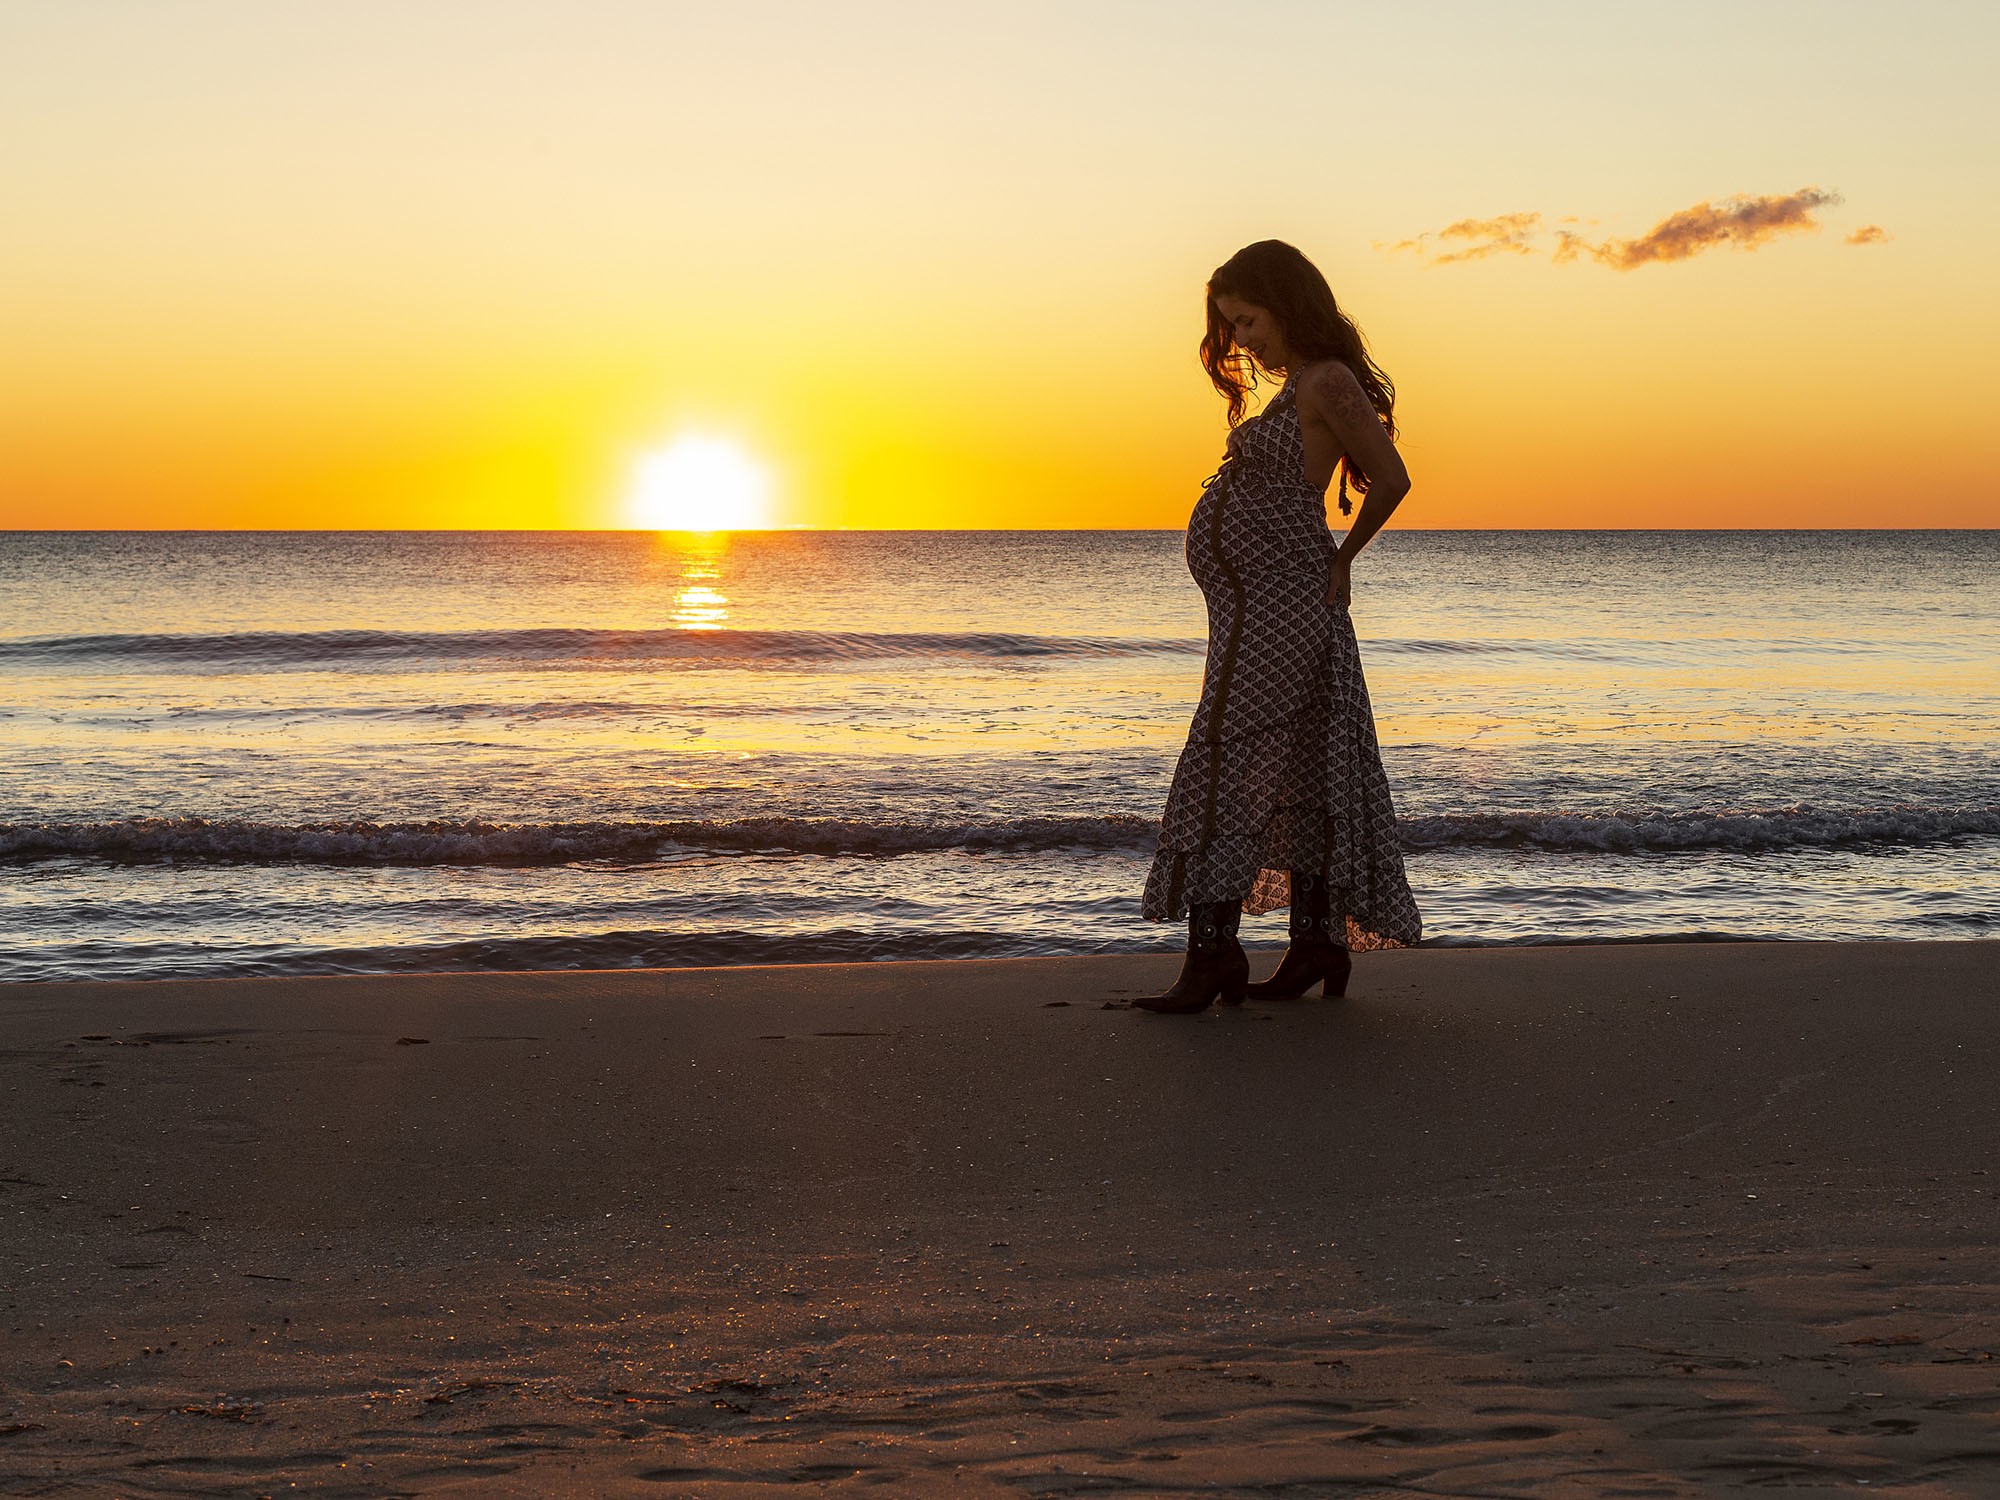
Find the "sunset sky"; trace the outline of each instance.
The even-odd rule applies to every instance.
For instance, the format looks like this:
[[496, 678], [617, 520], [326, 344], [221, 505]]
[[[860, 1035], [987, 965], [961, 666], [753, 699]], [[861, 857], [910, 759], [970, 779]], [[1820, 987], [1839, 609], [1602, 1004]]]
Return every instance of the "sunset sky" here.
[[1223, 410], [1194, 360], [1206, 274], [1248, 240], [1288, 238], [1319, 263], [1396, 383], [1414, 489], [1398, 524], [1443, 527], [1989, 526], [1999, 523], [2000, 177], [2000, 9], [1984, 3], [1383, 4], [1030, 1], [986, 8], [877, 3], [691, 5], [614, 0], [308, 4], [295, 0], [0, 0], [0, 527], [614, 527], [635, 525], [635, 475], [690, 435], [761, 470], [773, 525], [1177, 527], [1221, 452]]

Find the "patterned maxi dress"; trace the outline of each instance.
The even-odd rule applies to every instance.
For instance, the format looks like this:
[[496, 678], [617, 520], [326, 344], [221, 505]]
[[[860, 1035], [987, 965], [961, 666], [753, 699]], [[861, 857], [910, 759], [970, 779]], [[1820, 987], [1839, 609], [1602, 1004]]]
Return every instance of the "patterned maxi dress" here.
[[1421, 936], [1421, 922], [1398, 849], [1395, 814], [1380, 755], [1350, 614], [1324, 602], [1334, 542], [1326, 524], [1324, 496], [1306, 477], [1293, 375], [1259, 415], [1231, 431], [1227, 456], [1193, 511], [1186, 539], [1187, 564], [1207, 603], [1209, 642], [1202, 694], [1168, 794], [1159, 844], [1145, 887], [1142, 914], [1154, 920], [1181, 919], [1192, 905], [1242, 898], [1243, 911], [1257, 915], [1289, 904], [1291, 868], [1322, 870], [1336, 921], [1344, 916], [1349, 945], [1356, 950], [1412, 944]]

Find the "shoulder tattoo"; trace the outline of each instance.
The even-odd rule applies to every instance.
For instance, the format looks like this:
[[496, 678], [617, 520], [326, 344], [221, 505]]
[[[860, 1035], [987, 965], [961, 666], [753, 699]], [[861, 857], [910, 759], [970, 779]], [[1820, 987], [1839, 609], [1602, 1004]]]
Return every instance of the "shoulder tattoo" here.
[[1379, 417], [1358, 380], [1344, 364], [1333, 362], [1320, 366], [1308, 380], [1315, 395], [1333, 417], [1342, 424], [1360, 423], [1364, 420], [1379, 422]]

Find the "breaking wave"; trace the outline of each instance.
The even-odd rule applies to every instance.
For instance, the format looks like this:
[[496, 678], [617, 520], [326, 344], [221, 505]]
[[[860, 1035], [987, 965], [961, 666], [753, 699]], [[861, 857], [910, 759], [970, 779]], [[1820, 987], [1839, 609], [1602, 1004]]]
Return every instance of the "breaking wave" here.
[[670, 662], [835, 662], [898, 658], [1039, 659], [1202, 654], [1206, 643], [1195, 639], [1044, 636], [1005, 633], [543, 628], [441, 632], [346, 630], [303, 632], [260, 631], [205, 634], [111, 634], [0, 640], [0, 662], [74, 666], [93, 662], [207, 668], [349, 668], [397, 664], [501, 662], [621, 663]]
[[[720, 820], [532, 823], [339, 821], [287, 823], [189, 818], [139, 818], [98, 822], [0, 822], [0, 862], [57, 859], [335, 865], [541, 867], [586, 862], [651, 863], [690, 851], [869, 857], [953, 850], [1023, 852], [1094, 851], [1151, 852], [1158, 823], [1135, 814], [882, 821], [778, 816]], [[1403, 819], [1399, 831], [1406, 850], [1428, 853], [1501, 848], [1637, 854], [1683, 851], [1762, 851], [1866, 845], [1921, 847], [2000, 834], [2000, 807], [1903, 807], [1870, 810], [1794, 808], [1737, 811], [1558, 813], [1516, 812], [1421, 816]]]
[[[322, 630], [68, 635], [0, 640], [0, 666], [215, 671], [336, 671], [559, 664], [567, 667], [668, 665], [755, 666], [762, 664], [826, 665], [900, 659], [1019, 661], [1199, 656], [1207, 650], [1204, 639], [1172, 637], [1048, 636], [1000, 632], [888, 632], [726, 629], [616, 629], [555, 627], [449, 631]], [[1501, 655], [1605, 662], [1686, 658], [1691, 643], [1637, 640], [1366, 638], [1366, 653], [1425, 658]], [[1757, 657], [1775, 654], [1866, 654], [1879, 648], [1866, 642], [1762, 638], [1695, 642], [1701, 652]], [[1927, 654], [1957, 655], [1941, 646]]]
[[1514, 847], [1576, 852], [1761, 851], [1877, 844], [1919, 847], [2000, 833], [2000, 807], [1897, 807], [1880, 809], [1825, 809], [1794, 807], [1777, 809], [1664, 812], [1545, 813], [1532, 811], [1420, 817], [1401, 820], [1398, 832], [1405, 847], [1414, 850]]

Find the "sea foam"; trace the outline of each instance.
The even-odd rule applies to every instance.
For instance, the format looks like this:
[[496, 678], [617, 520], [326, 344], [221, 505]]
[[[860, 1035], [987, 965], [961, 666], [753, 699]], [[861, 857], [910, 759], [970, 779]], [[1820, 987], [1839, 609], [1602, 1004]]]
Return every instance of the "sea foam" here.
[[[595, 861], [651, 863], [688, 850], [868, 857], [946, 851], [1152, 851], [1159, 825], [1136, 814], [1099, 816], [876, 820], [775, 816], [723, 820], [515, 823], [443, 820], [419, 822], [336, 821], [289, 823], [191, 818], [135, 818], [94, 822], [0, 823], [0, 860], [199, 861], [258, 864], [539, 867]], [[1687, 851], [1765, 851], [1874, 844], [1917, 848], [2000, 834], [2000, 807], [1904, 807], [1873, 809], [1788, 808], [1753, 810], [1570, 813], [1496, 812], [1410, 817], [1398, 825], [1404, 849], [1429, 854], [1500, 848], [1635, 855]]]

